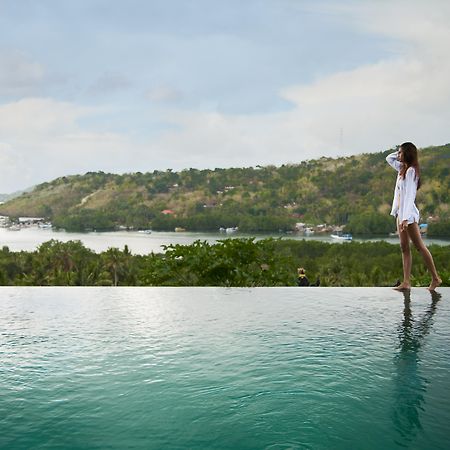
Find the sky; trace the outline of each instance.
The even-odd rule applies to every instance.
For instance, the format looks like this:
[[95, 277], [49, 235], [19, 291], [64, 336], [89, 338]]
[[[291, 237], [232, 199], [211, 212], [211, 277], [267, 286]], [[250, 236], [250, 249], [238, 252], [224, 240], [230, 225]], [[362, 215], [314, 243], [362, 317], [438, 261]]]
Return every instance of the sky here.
[[386, 150], [407, 140], [422, 146], [450, 143], [450, 1], [441, 0], [151, 0], [0, 0], [0, 193], [11, 193], [60, 176], [101, 170], [114, 173], [193, 168], [240, 167], [289, 164], [327, 156], [334, 157]]

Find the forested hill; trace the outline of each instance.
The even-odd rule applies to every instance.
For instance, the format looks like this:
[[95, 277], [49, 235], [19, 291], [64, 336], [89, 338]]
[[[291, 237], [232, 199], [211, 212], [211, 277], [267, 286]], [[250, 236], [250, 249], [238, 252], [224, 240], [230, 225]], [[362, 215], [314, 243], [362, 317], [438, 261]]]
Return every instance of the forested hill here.
[[[177, 173], [171, 170], [119, 175], [100, 172], [64, 177], [39, 185], [33, 190], [0, 206], [0, 214], [13, 217], [24, 216], [46, 217], [55, 225], [69, 230], [112, 229], [120, 226], [159, 230], [173, 230], [176, 226], [190, 230], [216, 230], [220, 227], [238, 226], [241, 231], [265, 231], [292, 228], [295, 222], [339, 224], [347, 224], [348, 230], [356, 232], [385, 232], [393, 230], [393, 222], [389, 215], [396, 173], [384, 162], [389, 151], [341, 158], [324, 158], [278, 167], [274, 166], [207, 170], [189, 169]], [[420, 160], [422, 172], [422, 187], [419, 191], [417, 201], [422, 217], [432, 216], [443, 222], [449, 222], [450, 144], [420, 149]]]

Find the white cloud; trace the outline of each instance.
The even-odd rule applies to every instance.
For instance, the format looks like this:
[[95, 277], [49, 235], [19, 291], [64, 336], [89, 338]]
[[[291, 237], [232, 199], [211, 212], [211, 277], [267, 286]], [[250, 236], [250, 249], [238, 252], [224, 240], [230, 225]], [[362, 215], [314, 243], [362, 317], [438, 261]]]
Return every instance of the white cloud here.
[[59, 134], [74, 127], [78, 118], [93, 112], [94, 108], [79, 107], [66, 102], [62, 102], [47, 98], [27, 98], [17, 101], [5, 104], [0, 106], [0, 133], [4, 136], [20, 140], [27, 140]]
[[127, 77], [119, 73], [105, 72], [89, 87], [87, 91], [89, 95], [104, 95], [111, 94], [125, 90], [131, 87], [132, 83]]
[[14, 146], [6, 142], [0, 142], [0, 171], [1, 187], [5, 188], [0, 190], [1, 193], [11, 193], [15, 191], [27, 187], [19, 181], [24, 178], [31, 181], [27, 186], [32, 186], [30, 168], [25, 163], [24, 154], [15, 150]]
[[[450, 103], [450, 5], [443, 1], [419, 2], [398, 0], [390, 2], [373, 2], [365, 1], [321, 4], [328, 11], [333, 12], [349, 26], [386, 38], [386, 57], [372, 63], [317, 79], [313, 83], [288, 86], [278, 94], [292, 105], [290, 110], [269, 114], [235, 115], [213, 112], [179, 110], [175, 106], [182, 94], [175, 89], [162, 85], [149, 90], [145, 97], [155, 104], [148, 107], [149, 127], [156, 122], [175, 125], [147, 138], [141, 134], [99, 130], [95, 125], [100, 117], [105, 128], [104, 110], [43, 98], [26, 98], [0, 106], [0, 182], [0, 192], [7, 192], [64, 174], [98, 170], [121, 172], [126, 171], [197, 167], [222, 167], [293, 162], [319, 157], [383, 150], [407, 140], [415, 141], [419, 146], [449, 143]], [[37, 82], [44, 76], [41, 68], [32, 64], [16, 70], [28, 75], [29, 80]], [[120, 79], [113, 80], [112, 88], [122, 85]]]
[[43, 65], [30, 59], [27, 55], [22, 52], [16, 51], [2, 51], [0, 54], [0, 95], [27, 95], [31, 93], [44, 82], [46, 76], [46, 72]]
[[113, 171], [117, 172], [129, 168], [136, 159], [135, 152], [141, 147], [130, 142], [128, 138], [118, 133], [89, 131], [80, 125], [80, 121], [102, 113], [101, 109], [77, 106], [67, 102], [60, 102], [50, 99], [30, 98], [0, 106], [0, 134], [3, 140], [0, 146], [0, 186], [0, 192], [9, 192], [30, 186], [38, 182], [47, 181], [62, 175], [98, 170]]
[[180, 130], [167, 132], [155, 146], [184, 166], [207, 165], [227, 166], [234, 165], [280, 163], [318, 157], [326, 155], [352, 154], [362, 152], [382, 150], [410, 139], [421, 146], [445, 143], [449, 141], [448, 125], [450, 121], [450, 39], [450, 4], [441, 1], [426, 3], [400, 1], [396, 2], [350, 2], [351, 7], [329, 6], [344, 15], [349, 24], [397, 40], [386, 59], [351, 70], [338, 73], [317, 80], [313, 83], [287, 87], [279, 95], [292, 103], [292, 110], [276, 114], [246, 116], [191, 112], [173, 112], [167, 119], [177, 125]]
[[167, 86], [159, 86], [154, 88], [147, 90], [144, 95], [147, 100], [158, 103], [163, 102], [174, 102], [179, 101], [182, 97], [182, 93], [178, 90], [174, 88]]

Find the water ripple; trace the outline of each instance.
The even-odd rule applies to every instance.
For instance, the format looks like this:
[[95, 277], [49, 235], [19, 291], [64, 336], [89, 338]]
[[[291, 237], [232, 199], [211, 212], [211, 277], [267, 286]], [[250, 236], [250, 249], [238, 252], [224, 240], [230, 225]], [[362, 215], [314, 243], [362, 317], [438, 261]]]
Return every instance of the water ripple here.
[[204, 289], [155, 288], [145, 289], [39, 289], [3, 288], [0, 309], [0, 448], [96, 448], [251, 449], [446, 448], [450, 414], [449, 401], [450, 337], [450, 289], [443, 289], [441, 298], [431, 297], [425, 290], [413, 289], [409, 298], [387, 289]]

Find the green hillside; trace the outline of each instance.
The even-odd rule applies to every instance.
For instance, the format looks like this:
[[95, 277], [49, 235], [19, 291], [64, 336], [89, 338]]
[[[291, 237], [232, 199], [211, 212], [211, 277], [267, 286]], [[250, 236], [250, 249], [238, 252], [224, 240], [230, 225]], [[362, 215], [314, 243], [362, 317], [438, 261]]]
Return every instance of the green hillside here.
[[[59, 178], [51, 182], [38, 185], [32, 192], [26, 193], [0, 206], [0, 214], [12, 216], [43, 216], [65, 230], [113, 229], [119, 226], [160, 230], [172, 230], [176, 227], [183, 227], [189, 230], [216, 230], [220, 227], [238, 226], [241, 231], [291, 230], [296, 222], [339, 224], [346, 224], [349, 232], [392, 232], [393, 221], [389, 214], [396, 173], [384, 162], [389, 151], [334, 159], [325, 157], [292, 165], [207, 170], [189, 169], [177, 172], [171, 170], [119, 175], [100, 172]], [[420, 149], [420, 158], [423, 185], [418, 194], [417, 202], [423, 218], [431, 216], [442, 223], [449, 222], [450, 144]]]

